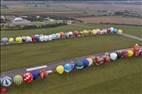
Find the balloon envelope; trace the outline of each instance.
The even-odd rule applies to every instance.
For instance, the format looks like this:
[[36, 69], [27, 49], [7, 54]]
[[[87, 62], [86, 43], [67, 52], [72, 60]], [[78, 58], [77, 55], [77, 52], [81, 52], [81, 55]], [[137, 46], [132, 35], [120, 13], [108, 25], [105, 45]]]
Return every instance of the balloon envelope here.
[[84, 66], [84, 67], [88, 67], [89, 63], [89, 61], [87, 59], [83, 59], [82, 62]]
[[33, 80], [35, 80], [39, 77], [40, 73], [38, 70], [35, 70], [31, 72], [33, 77]]
[[17, 85], [21, 85], [23, 82], [23, 77], [20, 75], [16, 75], [15, 77], [14, 75], [13, 82]]
[[45, 79], [48, 75], [48, 71], [43, 71], [45, 70], [41, 71], [40, 72], [40, 77], [41, 79]]
[[33, 79], [32, 73], [28, 72], [24, 74], [23, 73], [23, 78], [24, 82], [29, 84], [32, 83]]
[[60, 65], [59, 64], [56, 68], [56, 72], [60, 74], [63, 74], [64, 70], [64, 66]]
[[8, 76], [6, 76], [1, 79], [2, 83], [2, 86], [7, 87], [11, 86], [12, 84], [12, 78]]
[[14, 38], [10, 37], [12, 38], [9, 38], [9, 41], [8, 39], [9, 43], [14, 43]]
[[64, 65], [64, 71], [68, 73], [72, 71], [72, 65], [68, 63]]
[[131, 50], [128, 50], [128, 57], [132, 57], [134, 54], [135, 53]]
[[77, 69], [83, 69], [84, 67], [83, 61], [82, 63], [80, 60], [79, 60], [75, 61], [76, 70]]
[[113, 52], [114, 53], [110, 53], [110, 56], [111, 60], [115, 61], [117, 58], [117, 54]]

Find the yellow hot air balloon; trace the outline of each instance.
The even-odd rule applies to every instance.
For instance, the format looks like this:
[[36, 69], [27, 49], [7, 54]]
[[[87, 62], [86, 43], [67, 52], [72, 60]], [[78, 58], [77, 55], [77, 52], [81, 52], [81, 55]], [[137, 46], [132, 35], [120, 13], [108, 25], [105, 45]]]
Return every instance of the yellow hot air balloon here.
[[20, 37], [16, 37], [16, 43], [22, 43], [22, 38]]
[[12, 38], [9, 38], [9, 41], [8, 39], [9, 43], [14, 43], [14, 38], [10, 37]]
[[128, 54], [128, 57], [132, 57], [134, 54], [135, 53], [131, 50], [127, 50]]
[[56, 72], [60, 74], [63, 74], [64, 70], [64, 66], [62, 65], [58, 65], [56, 68]]
[[123, 33], [123, 30], [119, 29], [118, 32], [119, 34]]

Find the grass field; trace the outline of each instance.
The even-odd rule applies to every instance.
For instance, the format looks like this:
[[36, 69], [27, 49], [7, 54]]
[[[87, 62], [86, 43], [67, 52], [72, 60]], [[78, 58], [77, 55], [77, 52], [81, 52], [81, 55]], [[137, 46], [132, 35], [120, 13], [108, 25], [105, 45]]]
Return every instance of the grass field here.
[[115, 63], [110, 64], [102, 66], [94, 67], [93, 66], [90, 68], [72, 73], [68, 75], [60, 76], [56, 74], [49, 75], [48, 79], [42, 81], [40, 80], [34, 81], [32, 84], [28, 85], [23, 85], [18, 87], [14, 86], [10, 88], [10, 90], [9, 94], [27, 94], [27, 92], [31, 94], [46, 94], [44, 93], [53, 94], [140, 94], [142, 93], [141, 89], [142, 85], [141, 80], [142, 69], [141, 68], [142, 64], [141, 61], [142, 61], [141, 57], [137, 58], [134, 58], [122, 60], [119, 60]]
[[[137, 58], [132, 58], [120, 60], [110, 64], [96, 67], [97, 66], [93, 66], [87, 69], [79, 71], [74, 72], [68, 75], [60, 76], [54, 73], [49, 75], [48, 79], [42, 81], [38, 80], [29, 85], [24, 84], [18, 87], [14, 86], [10, 87], [9, 94], [28, 94], [26, 93], [33, 94], [75, 94], [142, 94], [141, 86], [142, 88], [142, 76], [141, 78], [142, 70], [142, 61], [141, 57]], [[27, 44], [4, 46], [1, 47], [1, 65], [2, 71], [5, 71], [17, 68], [29, 67], [30, 66], [46, 64], [54, 61], [58, 61], [71, 58], [103, 52], [108, 51], [114, 49], [118, 49], [130, 47], [136, 43], [142, 44], [142, 43], [136, 40], [130, 39], [116, 35], [102, 35], [104, 36], [89, 37], [74, 39], [60, 40], [47, 43]], [[136, 26], [114, 25], [106, 25], [84, 24], [74, 24], [71, 25], [59, 27], [47, 29], [40, 29], [12, 31], [1, 31], [2, 37], [5, 36], [9, 37], [10, 36], [14, 36], [29, 35], [37, 33], [48, 34], [56, 32], [74, 30], [90, 29], [97, 28], [101, 28], [113, 26], [123, 29], [127, 33], [138, 36], [138, 37], [142, 37], [142, 32], [140, 26]]]

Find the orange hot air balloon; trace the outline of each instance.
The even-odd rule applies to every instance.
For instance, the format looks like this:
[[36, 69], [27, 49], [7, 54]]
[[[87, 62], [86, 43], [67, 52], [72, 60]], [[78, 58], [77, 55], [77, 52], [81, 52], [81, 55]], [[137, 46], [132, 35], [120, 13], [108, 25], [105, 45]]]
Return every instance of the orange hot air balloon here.
[[48, 75], [48, 71], [46, 71], [42, 70], [41, 72], [40, 70], [40, 77], [41, 79], [45, 79]]

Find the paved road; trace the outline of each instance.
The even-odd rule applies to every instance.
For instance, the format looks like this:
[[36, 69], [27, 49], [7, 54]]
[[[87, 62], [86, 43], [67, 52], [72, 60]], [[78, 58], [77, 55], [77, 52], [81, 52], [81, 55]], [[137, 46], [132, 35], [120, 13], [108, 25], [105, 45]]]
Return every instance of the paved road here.
[[119, 35], [129, 38], [137, 40], [142, 42], [142, 38], [135, 36], [124, 33], [123, 33], [119, 34]]

